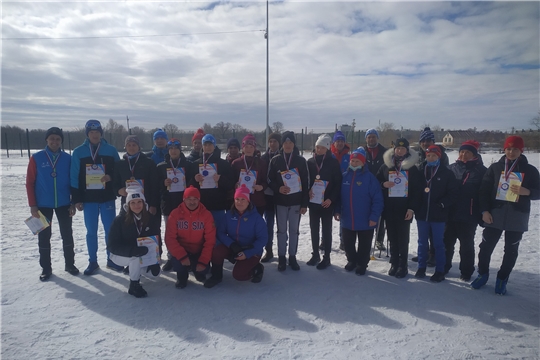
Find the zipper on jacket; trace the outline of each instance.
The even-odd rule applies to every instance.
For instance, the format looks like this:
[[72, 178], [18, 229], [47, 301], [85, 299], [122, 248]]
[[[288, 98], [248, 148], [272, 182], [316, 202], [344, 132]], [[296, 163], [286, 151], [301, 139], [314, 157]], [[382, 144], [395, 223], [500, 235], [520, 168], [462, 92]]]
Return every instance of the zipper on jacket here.
[[351, 224], [352, 230], [356, 230], [354, 228], [354, 221], [353, 202], [353, 196], [352, 198], [354, 180], [356, 171], [353, 171], [353, 175], [351, 181], [350, 200], [349, 198], [350, 203], [351, 219], [352, 220]]
[[431, 190], [431, 186], [429, 187], [430, 191], [428, 193], [428, 200], [427, 207], [426, 220], [424, 221], [428, 222], [430, 207], [430, 202]]
[[55, 176], [53, 180], [54, 184], [54, 194], [55, 204], [55, 208], [58, 208], [58, 204], [57, 191], [57, 179]]
[[239, 214], [237, 222], [237, 227], [236, 231], [237, 233], [236, 238], [236, 242], [239, 242], [239, 233], [240, 221], [241, 217]]

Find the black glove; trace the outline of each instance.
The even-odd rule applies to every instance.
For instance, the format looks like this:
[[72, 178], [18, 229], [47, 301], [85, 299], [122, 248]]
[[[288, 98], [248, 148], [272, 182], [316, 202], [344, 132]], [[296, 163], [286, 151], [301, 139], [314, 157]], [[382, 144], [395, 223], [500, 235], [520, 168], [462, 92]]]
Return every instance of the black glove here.
[[146, 255], [148, 252], [148, 248], [145, 246], [141, 246], [143, 247], [137, 247], [132, 249], [131, 252], [131, 256], [136, 257], [140, 257]]
[[243, 249], [241, 245], [237, 242], [233, 242], [229, 247], [229, 249], [233, 252], [235, 256], [239, 253], [243, 251]]
[[[154, 264], [147, 267], [147, 272], [151, 272], [153, 276], [158, 276], [160, 273], [160, 268], [159, 264]], [[145, 248], [147, 249], [146, 246]]]

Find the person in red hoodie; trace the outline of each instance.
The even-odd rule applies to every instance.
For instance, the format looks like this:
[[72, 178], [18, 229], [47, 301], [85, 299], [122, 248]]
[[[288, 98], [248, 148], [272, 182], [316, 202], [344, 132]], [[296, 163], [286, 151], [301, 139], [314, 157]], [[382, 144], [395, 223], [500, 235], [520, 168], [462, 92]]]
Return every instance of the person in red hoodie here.
[[189, 274], [189, 270], [193, 272], [197, 281], [204, 283], [209, 269], [209, 265], [212, 255], [212, 251], [216, 242], [216, 231], [212, 215], [200, 201], [200, 191], [196, 188], [191, 186], [184, 191], [183, 197], [184, 201], [170, 213], [167, 224], [165, 240], [167, 248], [172, 256], [173, 269], [177, 272], [177, 277], [176, 288], [182, 289], [186, 287]]

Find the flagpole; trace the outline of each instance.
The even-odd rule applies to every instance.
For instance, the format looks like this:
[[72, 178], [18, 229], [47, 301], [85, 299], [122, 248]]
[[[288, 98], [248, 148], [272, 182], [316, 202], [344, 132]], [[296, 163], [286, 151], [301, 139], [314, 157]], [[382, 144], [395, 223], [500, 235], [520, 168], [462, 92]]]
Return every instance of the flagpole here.
[[265, 34], [266, 44], [266, 127], [265, 131], [266, 135], [266, 141], [265, 148], [268, 144], [269, 138], [269, 80], [269, 33], [268, 31], [269, 27], [268, 4], [268, 0], [266, 2], [266, 30]]

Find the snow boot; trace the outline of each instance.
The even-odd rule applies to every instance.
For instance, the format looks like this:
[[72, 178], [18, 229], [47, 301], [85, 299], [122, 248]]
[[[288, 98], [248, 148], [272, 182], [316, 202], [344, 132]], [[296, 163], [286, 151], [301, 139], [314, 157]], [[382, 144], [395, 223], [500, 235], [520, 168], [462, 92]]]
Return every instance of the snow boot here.
[[497, 276], [495, 288], [495, 293], [501, 295], [505, 295], [507, 291], [506, 287], [508, 280], [508, 278], [504, 279], [499, 279]]
[[417, 278], [425, 278], [426, 274], [426, 268], [419, 268], [415, 274], [414, 276]]
[[52, 274], [52, 269], [48, 269], [46, 270], [44, 269], [41, 274], [39, 279], [43, 282], [49, 280]]
[[211, 273], [211, 277], [204, 282], [204, 287], [207, 288], [212, 288], [216, 285], [222, 282], [223, 274], [223, 264], [220, 265], [212, 264]]
[[478, 277], [469, 285], [474, 289], [479, 289], [486, 284], [489, 278], [489, 273], [485, 273], [487, 274], [479, 274]]
[[360, 276], [365, 275], [366, 271], [366, 266], [359, 265], [356, 267], [355, 274]]
[[178, 271], [177, 274], [177, 281], [175, 282], [175, 286], [177, 289], [181, 289], [186, 288], [189, 275], [190, 274], [186, 271]]
[[317, 265], [320, 261], [320, 256], [318, 252], [316, 253], [312, 253], [312, 257], [311, 258], [306, 264], [309, 266], [313, 266]]
[[354, 262], [349, 261], [349, 263], [348, 261], [344, 268], [345, 270], [350, 272], [351, 271], [355, 269], [356, 265]]
[[201, 272], [196, 272], [195, 270], [194, 275], [197, 281], [202, 282], [200, 283], [205, 283], [206, 279], [206, 274]]
[[430, 277], [430, 281], [439, 283], [440, 282], [444, 280], [445, 280], [444, 272], [441, 272], [437, 271]]
[[300, 268], [296, 259], [296, 256], [289, 256], [289, 260], [288, 261], [290, 266], [292, 270], [296, 271], [300, 270]]
[[469, 282], [471, 278], [471, 275], [462, 274], [461, 273], [460, 280], [465, 282]]
[[286, 257], [284, 256], [279, 256], [278, 268], [278, 271], [285, 271], [286, 269]]
[[319, 270], [322, 270], [327, 268], [327, 267], [331, 265], [330, 258], [330, 256], [328, 255], [324, 255], [322, 261], [315, 267]]
[[130, 286], [128, 292], [128, 294], [135, 296], [136, 298], [140, 298], [148, 296], [147, 295], [147, 293], [140, 284], [139, 281], [130, 281]]
[[65, 265], [65, 271], [69, 273], [70, 274], [75, 276], [79, 274], [79, 269], [72, 264], [73, 265]]
[[260, 283], [262, 280], [264, 272], [264, 268], [263, 264], [259, 263], [255, 266], [254, 271], [251, 281], [251, 282], [256, 283]]
[[93, 275], [99, 268], [99, 266], [97, 262], [89, 262], [89, 263], [88, 267], [84, 270], [84, 275]]
[[396, 274], [395, 272], [395, 277], [398, 278], [405, 278], [408, 274], [408, 266], [406, 265], [400, 265], [397, 269]]
[[388, 275], [391, 276], [395, 276], [397, 272], [398, 268], [399, 267], [395, 264], [391, 264], [391, 266], [388, 272]]
[[264, 256], [261, 260], [261, 262], [265, 263], [269, 262], [274, 258], [274, 254], [273, 253], [272, 248], [266, 248], [266, 252]]
[[162, 270], [165, 272], [171, 271], [173, 268], [173, 264], [171, 260], [167, 260], [165, 264], [163, 265]]
[[114, 263], [112, 260], [108, 259], [107, 262], [106, 267], [109, 269], [119, 272], [123, 272], [124, 268], [123, 266], [120, 266]]

